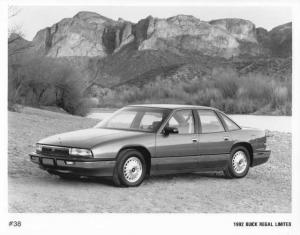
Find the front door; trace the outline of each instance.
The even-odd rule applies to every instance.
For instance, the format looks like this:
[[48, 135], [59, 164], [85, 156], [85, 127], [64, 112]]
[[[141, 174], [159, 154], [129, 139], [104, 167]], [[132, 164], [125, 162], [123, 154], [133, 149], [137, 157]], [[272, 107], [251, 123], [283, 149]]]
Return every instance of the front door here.
[[192, 110], [189, 109], [185, 110], [179, 110], [175, 111], [165, 126], [176, 128], [178, 129], [178, 133], [174, 134], [165, 135], [159, 132], [156, 137], [156, 153], [152, 160], [152, 170], [158, 170], [162, 173], [170, 172], [174, 171], [178, 172], [183, 171], [189, 171], [196, 167], [195, 162], [198, 152], [197, 134], [195, 128], [195, 119]]

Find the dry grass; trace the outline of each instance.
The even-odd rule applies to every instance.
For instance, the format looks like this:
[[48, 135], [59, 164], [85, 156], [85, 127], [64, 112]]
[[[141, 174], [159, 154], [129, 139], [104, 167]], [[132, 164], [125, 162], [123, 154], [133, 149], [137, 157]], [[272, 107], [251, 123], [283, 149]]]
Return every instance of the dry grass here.
[[94, 126], [95, 120], [42, 110], [28, 108], [24, 108], [22, 113], [9, 112], [9, 119], [8, 180], [9, 212], [189, 212], [210, 213], [217, 212], [269, 212], [284, 213], [291, 212], [291, 134], [287, 133], [272, 132], [273, 136], [269, 138], [268, 144], [272, 151], [272, 156], [268, 163], [251, 169], [246, 179], [230, 180], [223, 178], [222, 174], [216, 173], [207, 173], [176, 175], [155, 177], [148, 178], [139, 188], [115, 188], [109, 180], [63, 180], [57, 177], [49, 175], [30, 162], [27, 154], [34, 149], [34, 143], [41, 138], [57, 133]]

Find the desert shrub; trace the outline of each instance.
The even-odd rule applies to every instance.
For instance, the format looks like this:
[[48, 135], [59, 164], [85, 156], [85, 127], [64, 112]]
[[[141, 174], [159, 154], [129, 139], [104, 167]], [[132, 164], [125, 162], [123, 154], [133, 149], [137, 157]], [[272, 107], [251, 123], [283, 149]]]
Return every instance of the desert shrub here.
[[202, 88], [201, 84], [200, 79], [194, 79], [192, 80], [188, 83], [183, 84], [182, 87], [183, 91], [187, 93], [195, 93], [202, 89]]
[[221, 101], [222, 105], [222, 110], [227, 113], [235, 113], [236, 101], [233, 99], [229, 98], [227, 99], [223, 99], [225, 100]]
[[205, 106], [210, 106], [212, 102], [219, 101], [217, 100], [223, 99], [222, 93], [221, 93], [219, 89], [215, 88], [207, 88], [202, 90], [201, 90], [196, 93], [192, 94], [184, 94], [186, 95], [184, 100], [186, 104], [200, 105]]
[[215, 88], [207, 88], [206, 90], [205, 88], [205, 93], [208, 100], [219, 100], [223, 99], [223, 96], [220, 90], [221, 89]]
[[270, 102], [272, 98], [273, 86], [273, 84], [267, 79], [263, 77], [252, 74], [247, 76], [241, 77], [240, 82], [240, 88], [238, 93], [238, 97], [244, 97], [249, 99], [250, 100], [259, 99], [262, 101], [266, 102]]
[[291, 102], [288, 102], [286, 103], [282, 106], [280, 111], [280, 115], [292, 115], [292, 106]]
[[22, 111], [24, 107], [22, 105], [14, 103], [8, 103], [8, 110], [14, 112], [22, 112]]
[[40, 57], [29, 57], [24, 60], [20, 61], [16, 64], [15, 62], [9, 62], [9, 68], [13, 71], [9, 73], [8, 82], [8, 100], [10, 104], [20, 104], [32, 106], [51, 105], [55, 105], [62, 108], [72, 114], [78, 114], [85, 115], [83, 111], [86, 103], [81, 101], [84, 97], [83, 90], [83, 85], [80, 79], [80, 74], [72, 67], [66, 63], [62, 63], [52, 58]]
[[83, 100], [82, 98], [76, 106], [75, 104], [74, 110], [74, 114], [82, 116], [84, 116], [88, 113], [91, 108], [94, 108], [98, 106], [93, 102], [94, 101], [88, 98], [83, 98]]
[[285, 87], [276, 87], [274, 90], [273, 103], [274, 101], [275, 105], [279, 106], [285, 104], [288, 99], [288, 89]]
[[229, 68], [214, 68], [212, 74], [212, 78], [215, 82], [215, 87], [219, 89], [222, 93], [224, 98], [234, 98], [238, 90], [239, 86], [239, 79], [238, 75], [233, 69]]
[[238, 84], [236, 79], [235, 78], [229, 79], [231, 78], [225, 78], [221, 80], [216, 80], [215, 87], [219, 89], [221, 91], [224, 98], [233, 98], [235, 97], [238, 90], [239, 85]]
[[237, 99], [236, 102], [234, 113], [247, 114], [252, 113], [258, 110], [259, 108], [251, 99], [247, 99], [243, 98], [245, 99]]

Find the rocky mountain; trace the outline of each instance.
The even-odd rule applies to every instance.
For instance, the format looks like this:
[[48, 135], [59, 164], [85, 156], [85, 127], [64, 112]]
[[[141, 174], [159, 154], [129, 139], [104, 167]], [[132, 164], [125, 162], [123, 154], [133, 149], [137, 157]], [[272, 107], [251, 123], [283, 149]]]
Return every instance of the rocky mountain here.
[[[190, 15], [179, 15], [165, 19], [157, 18], [150, 16], [135, 23], [130, 22], [123, 19], [113, 20], [93, 12], [80, 12], [71, 18], [65, 18], [53, 25], [39, 31], [30, 44], [27, 53], [59, 59], [64, 62], [71, 63], [81, 70], [83, 79], [104, 86], [110, 86], [147, 76], [153, 76], [185, 64], [201, 63], [209, 67], [213, 64], [223, 63], [227, 64], [234, 58], [248, 58], [250, 64], [260, 58], [275, 58], [279, 57], [286, 58], [292, 56], [292, 23], [279, 26], [269, 31], [262, 28], [258, 28], [251, 22], [247, 20], [231, 18], [214, 20], [207, 22]], [[210, 64], [205, 63], [210, 60]], [[19, 38], [16, 43], [20, 42]]]
[[10, 57], [13, 57], [18, 54], [23, 52], [26, 48], [26, 50], [30, 48], [28, 47], [31, 47], [31, 42], [30, 42], [26, 40], [21, 36], [15, 33], [12, 33], [8, 39], [8, 45], [9, 49], [8, 54]]
[[287, 57], [292, 56], [292, 24], [291, 22], [286, 24], [278, 26], [274, 28], [270, 31], [269, 32], [266, 30], [262, 28], [258, 28], [256, 29], [257, 39], [260, 44], [265, 48], [269, 50], [269, 54], [273, 57]]
[[[107, 18], [96, 13], [88, 12], [80, 12], [72, 18], [68, 18], [64, 19], [50, 27], [43, 29], [38, 32], [33, 40], [36, 49], [40, 54], [52, 57], [77, 56], [99, 57], [103, 58], [117, 52], [126, 46], [132, 43], [132, 48], [139, 51], [146, 50], [160, 50], [169, 51], [179, 54], [191, 52], [198, 52], [205, 55], [229, 58], [233, 56], [246, 55], [256, 56], [263, 55], [289, 56], [289, 50], [285, 41], [291, 40], [291, 23], [281, 26], [275, 28], [269, 32], [265, 32], [260, 28], [256, 29], [255, 25], [249, 21], [241, 19], [222, 19], [206, 22], [189, 15], [179, 15], [165, 19], [161, 19], [150, 16], [141, 20], [136, 24], [120, 19], [116, 21]], [[271, 40], [273, 47], [267, 44], [268, 40]], [[278, 45], [286, 50], [281, 49], [278, 51]], [[262, 38], [264, 32], [267, 38]]]
[[270, 31], [269, 36], [270, 34], [271, 48], [270, 46], [272, 53], [273, 56], [284, 57], [288, 57], [292, 55], [292, 23], [286, 23], [288, 24], [281, 25], [274, 28]]

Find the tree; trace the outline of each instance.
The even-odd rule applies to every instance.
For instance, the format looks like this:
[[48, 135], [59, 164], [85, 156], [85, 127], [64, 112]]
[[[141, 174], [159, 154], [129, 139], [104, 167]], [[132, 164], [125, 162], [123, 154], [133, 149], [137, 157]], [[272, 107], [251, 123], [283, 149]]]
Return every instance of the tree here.
[[8, 56], [12, 56], [16, 54], [21, 53], [32, 46], [29, 42], [23, 39], [23, 36], [22, 27], [19, 25], [14, 24], [11, 22], [12, 18], [19, 14], [21, 12], [21, 8], [19, 7], [13, 6], [9, 6], [8, 11], [9, 26], [8, 31]]
[[23, 58], [22, 53], [26, 51], [32, 45], [21, 37], [23, 34], [20, 26], [11, 23], [11, 19], [20, 13], [21, 8], [14, 6], [9, 6], [8, 11], [8, 16], [10, 24], [8, 30], [8, 92], [8, 107], [11, 111], [16, 109], [14, 107], [16, 103], [21, 103], [19, 94], [22, 89], [23, 85], [23, 76], [20, 72], [20, 68], [22, 67], [22, 62]]
[[9, 92], [9, 103], [16, 103], [33, 106], [41, 106], [45, 105], [61, 107], [68, 112], [74, 114], [84, 115], [86, 111], [85, 107], [87, 104], [84, 98], [84, 82], [79, 78], [81, 77], [78, 71], [67, 62], [47, 57], [28, 56], [27, 58], [22, 61], [18, 67], [12, 66], [12, 70], [10, 74], [8, 94]]

